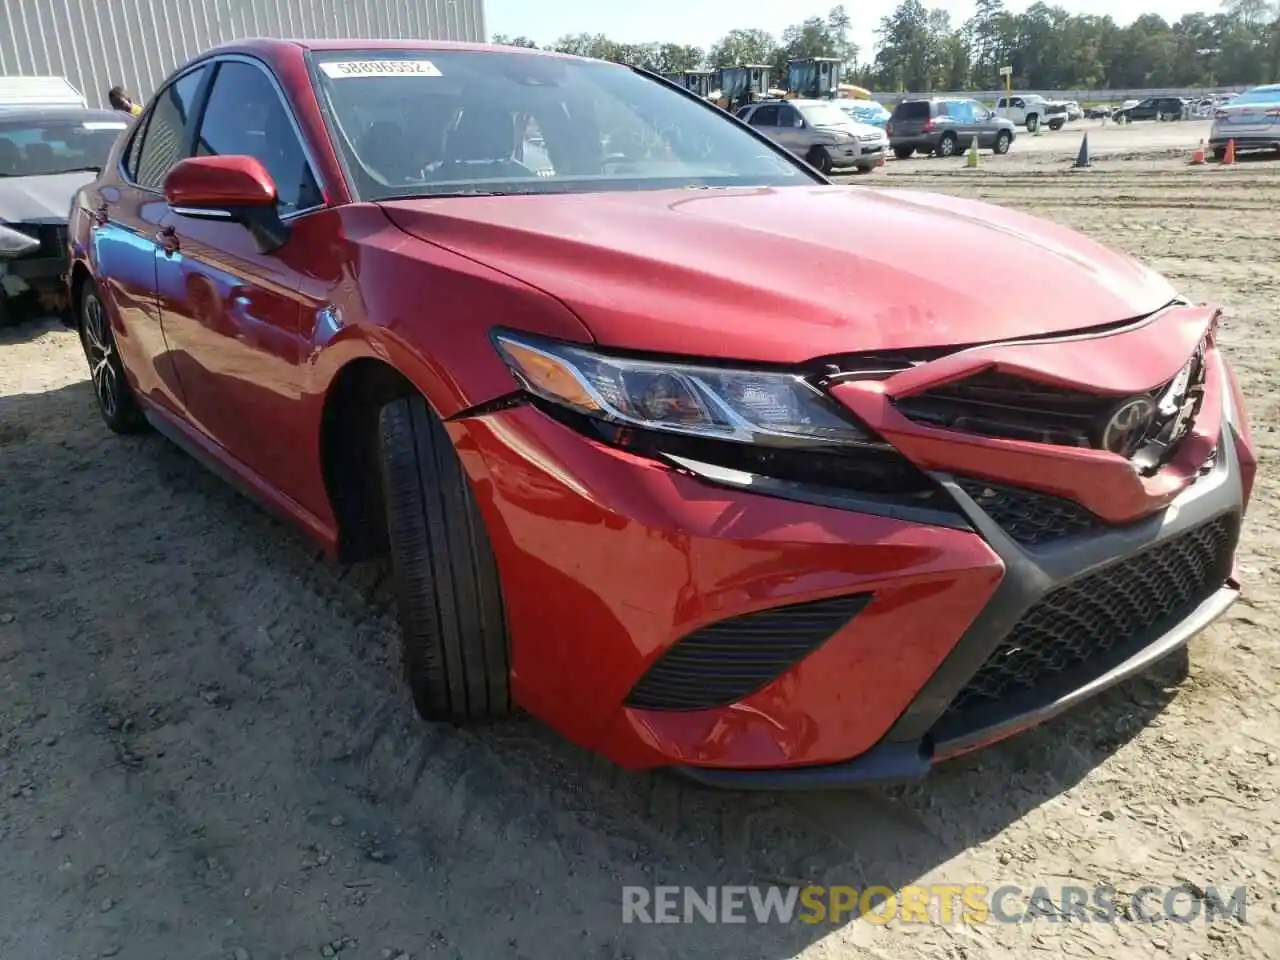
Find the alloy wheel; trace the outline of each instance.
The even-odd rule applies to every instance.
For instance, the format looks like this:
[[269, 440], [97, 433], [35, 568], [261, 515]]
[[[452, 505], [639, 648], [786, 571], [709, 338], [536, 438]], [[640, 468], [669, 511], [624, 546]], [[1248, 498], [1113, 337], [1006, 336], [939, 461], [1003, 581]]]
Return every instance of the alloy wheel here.
[[89, 366], [95, 394], [104, 415], [109, 418], [116, 417], [119, 402], [114, 343], [101, 302], [96, 296], [89, 295], [85, 298], [83, 306], [82, 329], [82, 340]]

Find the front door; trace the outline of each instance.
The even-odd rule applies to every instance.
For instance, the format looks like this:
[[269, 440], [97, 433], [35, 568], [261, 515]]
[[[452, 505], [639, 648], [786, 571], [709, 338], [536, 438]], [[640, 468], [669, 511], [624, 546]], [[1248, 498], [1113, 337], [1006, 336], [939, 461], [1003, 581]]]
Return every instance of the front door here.
[[106, 286], [100, 292], [112, 315], [116, 342], [137, 393], [172, 411], [183, 410], [182, 389], [162, 327], [156, 299], [156, 240], [168, 208], [160, 188], [166, 173], [182, 156], [187, 120], [209, 69], [203, 64], [177, 77], [156, 99], [150, 111], [140, 119], [124, 156], [119, 175], [104, 180], [93, 200], [91, 238], [93, 259]]
[[195, 219], [170, 211], [161, 223], [163, 241], [157, 255], [157, 279], [164, 334], [172, 348], [192, 421], [225, 451], [276, 489], [306, 489], [304, 464], [281, 439], [297, 435], [305, 344], [302, 319], [320, 305], [309, 298], [316, 288], [307, 271], [318, 240], [316, 219], [323, 216], [323, 200], [289, 108], [265, 68], [245, 58], [219, 61], [194, 143], [193, 156], [246, 155], [260, 160], [275, 181], [279, 195], [278, 212], [291, 230], [282, 247], [264, 254], [250, 232], [238, 223]]

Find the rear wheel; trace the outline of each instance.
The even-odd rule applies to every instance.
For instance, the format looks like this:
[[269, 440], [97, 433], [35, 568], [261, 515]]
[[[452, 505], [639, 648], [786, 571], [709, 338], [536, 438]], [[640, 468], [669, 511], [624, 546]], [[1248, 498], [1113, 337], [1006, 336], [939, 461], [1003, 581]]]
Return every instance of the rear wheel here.
[[821, 173], [828, 176], [832, 170], [832, 162], [829, 154], [826, 150], [819, 146], [812, 147], [806, 157], [807, 162]]
[[401, 625], [403, 669], [418, 712], [426, 720], [466, 721], [498, 717], [510, 713], [510, 659], [504, 607], [496, 564], [486, 529], [460, 462], [445, 429], [419, 395], [394, 400], [382, 409], [379, 419], [379, 449], [387, 529]]
[[956, 153], [957, 147], [957, 142], [955, 134], [950, 132], [943, 135], [940, 139], [936, 148], [936, 152], [939, 157], [946, 158], [952, 157]]
[[89, 367], [95, 397], [102, 419], [112, 431], [121, 434], [137, 433], [145, 429], [147, 424], [131, 388], [127, 382], [105, 307], [93, 282], [86, 280], [81, 293], [79, 309], [79, 330], [81, 342]]
[[1007, 154], [1010, 148], [1012, 138], [1008, 131], [1001, 131], [998, 134], [993, 145], [993, 153], [999, 155]]
[[894, 153], [896, 158], [900, 160], [906, 160], [913, 156], [915, 149], [913, 146], [898, 146], [893, 148]]

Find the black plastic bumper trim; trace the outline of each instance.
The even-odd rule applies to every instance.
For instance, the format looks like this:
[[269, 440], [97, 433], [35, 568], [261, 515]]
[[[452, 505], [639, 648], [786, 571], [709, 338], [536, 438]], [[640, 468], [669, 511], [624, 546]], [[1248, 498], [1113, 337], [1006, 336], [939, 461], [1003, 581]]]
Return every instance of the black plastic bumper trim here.
[[969, 531], [974, 529], [962, 513], [917, 506], [842, 490], [805, 484], [763, 476], [664, 453], [662, 458], [672, 466], [690, 473], [707, 483], [744, 492], [813, 505], [845, 510], [902, 521]]
[[[1239, 519], [1243, 514], [1243, 497], [1230, 417], [1224, 422], [1217, 463], [1163, 511], [1137, 523], [1067, 543], [1025, 548], [1011, 540], [948, 476], [938, 475], [1006, 565], [1006, 575], [985, 608], [968, 628], [950, 654], [879, 743], [858, 757], [837, 764], [763, 769], [728, 769], [682, 766], [670, 768], [677, 774], [705, 785], [727, 789], [780, 791], [871, 787], [921, 780], [936, 763], [1040, 724], [1143, 671], [1178, 650], [1222, 615], [1239, 596], [1239, 585], [1229, 580], [1176, 623], [1162, 625], [1159, 635], [1137, 638], [1100, 661], [1093, 661], [1019, 697], [965, 713], [962, 726], [943, 727], [938, 724], [951, 703], [1023, 614], [1052, 590], [1118, 560], [1178, 536], [1227, 513]], [[1237, 551], [1240, 526], [1235, 523], [1229, 555]]]

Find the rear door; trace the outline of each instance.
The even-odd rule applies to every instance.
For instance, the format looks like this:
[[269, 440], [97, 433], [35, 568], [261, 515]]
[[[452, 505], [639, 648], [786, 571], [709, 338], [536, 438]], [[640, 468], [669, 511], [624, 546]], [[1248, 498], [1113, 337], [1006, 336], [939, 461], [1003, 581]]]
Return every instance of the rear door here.
[[[194, 156], [247, 155], [263, 162], [279, 193], [278, 213], [290, 232], [284, 245], [268, 254], [260, 252], [251, 233], [239, 223], [189, 218], [170, 210], [161, 225], [167, 236], [157, 275], [165, 336], [175, 352], [192, 420], [224, 451], [278, 491], [309, 490], [311, 465], [295, 451], [301, 432], [302, 363], [309, 335], [334, 278], [323, 278], [321, 269], [334, 242], [313, 163], [291, 110], [267, 66], [251, 58], [234, 56], [219, 59], [194, 140]], [[311, 318], [304, 333], [303, 316]]]
[[91, 201], [91, 255], [115, 332], [118, 348], [136, 391], [156, 404], [178, 413], [184, 409], [183, 393], [170, 345], [164, 336], [157, 299], [156, 257], [159, 231], [168, 209], [161, 190], [165, 174], [183, 157], [192, 112], [210, 69], [203, 63], [177, 76], [157, 95], [132, 132], [118, 170], [107, 172]]

